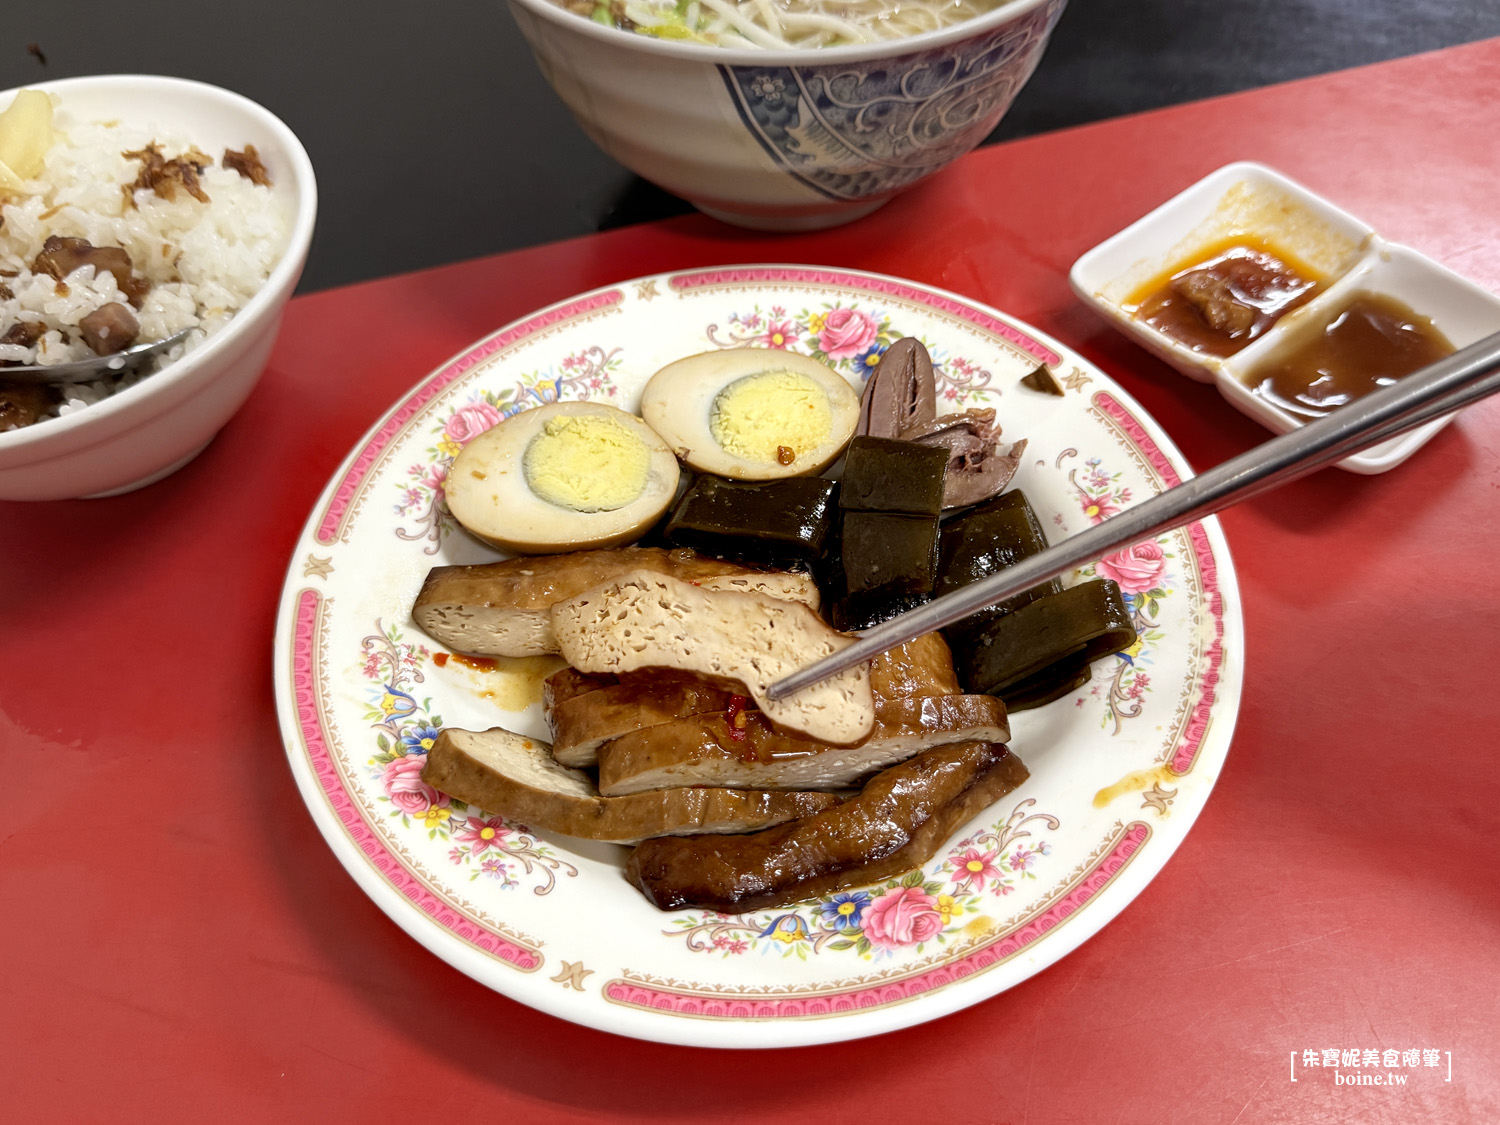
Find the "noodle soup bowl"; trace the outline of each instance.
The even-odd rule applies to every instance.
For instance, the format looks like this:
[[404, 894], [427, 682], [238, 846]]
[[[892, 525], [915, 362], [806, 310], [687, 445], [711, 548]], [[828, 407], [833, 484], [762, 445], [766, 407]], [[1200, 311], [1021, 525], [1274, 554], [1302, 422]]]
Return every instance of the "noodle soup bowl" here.
[[960, 24], [893, 40], [822, 48], [725, 47], [652, 37], [606, 26], [565, 10], [549, 0], [510, 0], [510, 8], [544, 75], [586, 132], [606, 153], [634, 172], [725, 222], [764, 230], [818, 229], [859, 218], [977, 146], [997, 124], [1039, 61], [1066, 0], [1016, 0]]

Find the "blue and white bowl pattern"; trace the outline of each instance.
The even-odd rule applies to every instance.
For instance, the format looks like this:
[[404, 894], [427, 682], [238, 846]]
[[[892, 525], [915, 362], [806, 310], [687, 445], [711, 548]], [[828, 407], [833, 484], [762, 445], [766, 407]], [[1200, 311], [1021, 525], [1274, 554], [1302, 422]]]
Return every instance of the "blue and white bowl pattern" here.
[[1066, 0], [1054, 0], [982, 37], [895, 58], [818, 66], [717, 66], [744, 125], [777, 164], [802, 183], [834, 201], [860, 201], [889, 195], [920, 179], [978, 145], [996, 125], [1034, 69]]

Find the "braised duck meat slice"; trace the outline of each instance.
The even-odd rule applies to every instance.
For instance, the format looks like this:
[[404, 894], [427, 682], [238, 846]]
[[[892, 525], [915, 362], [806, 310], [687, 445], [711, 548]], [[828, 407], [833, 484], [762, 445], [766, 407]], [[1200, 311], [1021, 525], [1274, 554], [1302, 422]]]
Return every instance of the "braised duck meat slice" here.
[[434, 788], [468, 804], [533, 828], [593, 840], [628, 842], [661, 835], [688, 833], [735, 833], [761, 829], [830, 808], [842, 797], [826, 792], [789, 793], [740, 792], [719, 787], [666, 790], [616, 798], [601, 797], [586, 774], [558, 765], [544, 742], [498, 728], [477, 732], [445, 727], [431, 747], [421, 777]]
[[550, 619], [551, 606], [633, 571], [656, 571], [699, 586], [755, 592], [818, 607], [818, 590], [809, 575], [758, 569], [701, 556], [689, 549], [626, 547], [544, 556], [527, 556], [490, 564], [438, 567], [430, 571], [413, 605], [412, 618], [430, 637], [456, 651], [476, 655], [512, 657], [549, 654], [559, 652]]
[[973, 742], [931, 749], [872, 778], [859, 794], [828, 810], [757, 833], [739, 836], [653, 839], [638, 845], [626, 865], [626, 876], [661, 910], [692, 908], [730, 913], [775, 908], [858, 885], [884, 880], [925, 864], [960, 826], [1022, 783], [1029, 774], [1022, 763], [1001, 744]]

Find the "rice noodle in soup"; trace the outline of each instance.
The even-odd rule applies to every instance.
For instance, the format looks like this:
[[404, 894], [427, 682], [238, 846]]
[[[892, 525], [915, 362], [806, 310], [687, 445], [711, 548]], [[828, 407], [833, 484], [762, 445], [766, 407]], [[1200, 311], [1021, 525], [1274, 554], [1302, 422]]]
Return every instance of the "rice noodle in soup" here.
[[558, 0], [568, 10], [607, 25], [663, 39], [698, 42], [716, 46], [805, 49], [899, 39], [959, 24], [1001, 6], [1007, 0]]

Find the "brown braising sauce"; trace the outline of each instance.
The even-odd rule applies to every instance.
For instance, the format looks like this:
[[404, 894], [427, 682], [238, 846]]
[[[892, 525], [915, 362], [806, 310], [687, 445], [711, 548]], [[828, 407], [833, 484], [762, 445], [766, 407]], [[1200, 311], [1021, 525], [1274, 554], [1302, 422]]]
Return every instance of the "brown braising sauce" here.
[[1141, 286], [1123, 303], [1126, 312], [1194, 351], [1217, 357], [1231, 356], [1262, 335], [1277, 319], [1311, 299], [1328, 284], [1324, 276], [1256, 235], [1238, 234], [1208, 244], [1188, 262], [1181, 263]]
[[1245, 379], [1251, 390], [1284, 410], [1306, 419], [1319, 417], [1452, 353], [1456, 349], [1430, 321], [1390, 296], [1358, 291], [1321, 329], [1297, 334], [1289, 348], [1273, 353]]
[[521, 711], [532, 704], [542, 702], [545, 679], [566, 664], [559, 656], [501, 657], [473, 656], [438, 651], [433, 654], [433, 662], [437, 667], [462, 666], [480, 675], [470, 678], [471, 683], [483, 686], [476, 692], [480, 698], [490, 700], [503, 709]]

